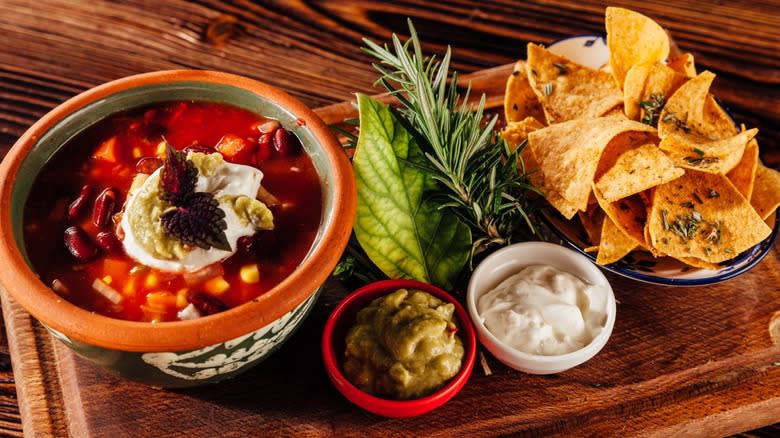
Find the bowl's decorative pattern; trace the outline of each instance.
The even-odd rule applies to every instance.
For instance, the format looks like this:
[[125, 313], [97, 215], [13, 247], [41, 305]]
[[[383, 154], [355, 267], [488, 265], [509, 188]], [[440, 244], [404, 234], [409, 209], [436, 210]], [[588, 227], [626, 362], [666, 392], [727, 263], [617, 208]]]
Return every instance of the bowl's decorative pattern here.
[[267, 356], [288, 339], [311, 309], [316, 299], [316, 293], [279, 319], [254, 332], [223, 343], [185, 352], [170, 352], [148, 353], [143, 354], [141, 358], [145, 363], [157, 368], [164, 373], [179, 379], [188, 380], [207, 380], [229, 375], [248, 364], [254, 363]]
[[158, 387], [179, 388], [215, 383], [246, 371], [266, 358], [291, 337], [311, 310], [319, 295], [320, 290], [282, 317], [252, 333], [221, 343], [193, 350], [173, 352], [137, 353], [102, 348], [74, 340], [60, 332], [44, 325], [53, 336], [65, 344], [76, 353], [105, 367], [110, 369], [125, 378]]

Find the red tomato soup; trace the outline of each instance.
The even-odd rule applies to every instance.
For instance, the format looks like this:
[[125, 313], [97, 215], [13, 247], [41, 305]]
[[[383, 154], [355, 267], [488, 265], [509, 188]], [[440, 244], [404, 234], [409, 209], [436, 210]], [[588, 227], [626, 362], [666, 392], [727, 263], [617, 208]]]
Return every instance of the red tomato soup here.
[[[222, 104], [199, 102], [170, 102], [114, 115], [73, 138], [47, 163], [35, 182], [25, 209], [25, 244], [30, 261], [42, 280], [64, 298], [81, 307], [107, 316], [129, 320], [162, 322], [204, 316], [237, 306], [253, 299], [275, 286], [292, 272], [308, 252], [316, 235], [322, 217], [322, 191], [319, 178], [309, 156], [303, 150], [297, 138], [274, 121], [242, 109]], [[118, 225], [134, 177], [139, 173], [151, 173], [163, 164], [165, 141], [178, 150], [209, 153], [220, 152], [227, 162], [254, 166], [264, 173], [259, 197], [273, 213], [274, 228], [239, 238], [236, 253], [222, 261], [191, 272], [173, 273], [144, 266], [125, 254], [121, 239], [124, 234]]]

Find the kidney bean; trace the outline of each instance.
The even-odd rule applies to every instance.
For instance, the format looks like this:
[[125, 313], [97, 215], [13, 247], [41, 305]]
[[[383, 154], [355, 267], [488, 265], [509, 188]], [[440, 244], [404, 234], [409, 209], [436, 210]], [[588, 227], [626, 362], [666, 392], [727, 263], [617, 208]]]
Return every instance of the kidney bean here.
[[158, 123], [152, 123], [145, 126], [146, 136], [149, 138], [158, 138], [164, 136], [169, 131], [166, 127]]
[[240, 252], [244, 254], [252, 254], [254, 246], [254, 237], [250, 235], [245, 235], [247, 236], [242, 236], [238, 238], [237, 243], [237, 247]]
[[274, 253], [276, 249], [276, 241], [275, 234], [265, 230], [260, 230], [253, 235], [252, 250], [256, 257], [263, 257]]
[[162, 159], [155, 157], [141, 157], [136, 163], [135, 168], [137, 172], [146, 174], [150, 174], [160, 168], [163, 164]]
[[112, 216], [117, 203], [117, 197], [116, 190], [110, 187], [105, 189], [99, 194], [95, 200], [92, 219], [95, 226], [99, 228], [103, 228], [109, 225]]
[[113, 231], [102, 231], [97, 233], [95, 240], [97, 244], [104, 252], [108, 254], [119, 255], [123, 254], [123, 247], [121, 242], [117, 236]]
[[73, 202], [69, 205], [67, 214], [70, 221], [77, 221], [83, 214], [86, 209], [89, 202], [89, 198], [91, 197], [92, 189], [91, 185], [83, 185], [78, 195]]
[[284, 128], [278, 128], [273, 135], [273, 145], [275, 150], [285, 156], [292, 156], [298, 153], [300, 147], [297, 138]]
[[71, 255], [81, 262], [86, 262], [97, 256], [99, 252], [98, 248], [90, 239], [86, 232], [77, 226], [71, 226], [66, 229], [64, 233], [64, 243]]
[[155, 123], [159, 117], [159, 112], [161, 112], [157, 109], [152, 108], [153, 109], [146, 110], [143, 116], [143, 121], [148, 124], [151, 123]]
[[276, 130], [280, 128], [281, 126], [279, 122], [275, 120], [269, 120], [252, 126], [253, 129], [256, 130], [262, 134], [273, 134]]
[[202, 292], [193, 291], [188, 294], [189, 300], [202, 315], [209, 315], [221, 312], [227, 310], [227, 306], [217, 298]]
[[259, 137], [258, 141], [258, 145], [257, 160], [258, 164], [270, 159], [273, 153], [272, 138], [272, 134], [264, 134]]

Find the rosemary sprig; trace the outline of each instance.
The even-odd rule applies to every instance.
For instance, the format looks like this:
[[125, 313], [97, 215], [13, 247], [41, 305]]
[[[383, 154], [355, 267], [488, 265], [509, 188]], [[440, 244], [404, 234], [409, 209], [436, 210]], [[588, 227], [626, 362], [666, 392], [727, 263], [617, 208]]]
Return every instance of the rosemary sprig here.
[[665, 96], [660, 93], [656, 94], [652, 94], [647, 101], [641, 101], [639, 104], [640, 108], [646, 110], [641, 120], [642, 123], [652, 126], [656, 126], [661, 112], [665, 104]]
[[373, 66], [383, 75], [378, 81], [398, 100], [402, 107], [396, 112], [417, 139], [428, 161], [428, 170], [438, 185], [429, 195], [471, 227], [473, 238], [472, 257], [492, 247], [504, 245], [530, 237], [536, 231], [529, 217], [531, 209], [526, 197], [529, 191], [540, 193], [527, 180], [519, 153], [522, 147], [510, 153], [505, 142], [495, 130], [496, 115], [483, 124], [485, 95], [475, 109], [469, 101], [470, 85], [462, 97], [457, 90], [457, 73], [449, 73], [451, 51], [449, 47], [440, 61], [434, 56], [425, 58], [412, 21], [408, 20], [410, 38], [403, 44], [395, 34], [392, 38], [392, 49], [364, 38], [366, 52], [380, 61]]

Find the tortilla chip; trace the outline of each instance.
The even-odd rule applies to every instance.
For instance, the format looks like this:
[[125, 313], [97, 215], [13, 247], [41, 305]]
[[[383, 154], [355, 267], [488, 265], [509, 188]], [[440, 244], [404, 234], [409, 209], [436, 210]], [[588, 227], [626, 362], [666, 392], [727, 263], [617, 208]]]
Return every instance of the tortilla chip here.
[[712, 263], [693, 257], [676, 257], [676, 259], [690, 266], [702, 269], [718, 270], [720, 267], [719, 265]]
[[601, 232], [601, 238], [597, 256], [596, 263], [600, 265], [605, 265], [613, 263], [619, 260], [638, 247], [634, 239], [627, 236], [609, 217], [604, 217], [603, 226]]
[[541, 191], [548, 203], [562, 214], [566, 219], [570, 219], [577, 213], [577, 208], [570, 202], [565, 199], [556, 191], [552, 188], [546, 186], [545, 181], [544, 174], [541, 170], [532, 148], [526, 146], [520, 153], [523, 168], [517, 169], [521, 172], [525, 172], [531, 184], [532, 184]]
[[540, 171], [544, 175], [543, 186], [537, 186], [545, 193], [556, 192], [568, 202], [568, 214], [560, 210], [567, 219], [572, 219], [575, 210], [585, 211], [587, 207], [592, 184], [602, 151], [616, 135], [628, 131], [653, 132], [653, 128], [635, 121], [613, 117], [579, 119], [553, 125], [531, 132], [528, 138], [528, 145], [539, 165]]
[[741, 130], [738, 130], [734, 120], [717, 101], [711, 94], [707, 96], [704, 108], [705, 115], [709, 128], [711, 137], [720, 138], [724, 138], [736, 135]]
[[538, 120], [546, 120], [543, 111], [534, 91], [529, 84], [526, 69], [526, 63], [521, 60], [516, 63], [512, 72], [507, 81], [504, 100], [504, 111], [506, 123], [521, 121], [528, 117], [532, 117]]
[[749, 201], [752, 195], [758, 162], [758, 143], [754, 137], [747, 144], [740, 161], [732, 170], [727, 173], [727, 176], [741, 194]]
[[780, 174], [777, 170], [771, 169], [759, 162], [757, 165], [754, 186], [752, 195], [750, 202], [757, 213], [763, 220], [767, 219], [780, 205]]
[[638, 120], [650, 125], [657, 126], [658, 118], [666, 100], [688, 79], [662, 63], [654, 64], [638, 64], [630, 68], [626, 74], [624, 86], [624, 102], [625, 114], [629, 119]]
[[582, 226], [589, 240], [592, 245], [599, 245], [601, 233], [605, 216], [604, 212], [597, 203], [589, 206], [585, 212], [579, 212], [577, 213]]
[[732, 120], [708, 92], [715, 75], [707, 70], [680, 86], [677, 90], [667, 101], [660, 115], [658, 126], [658, 135], [662, 139], [675, 134], [687, 138], [690, 143], [702, 143], [734, 136], [737, 131]]
[[647, 210], [638, 194], [611, 203], [605, 200], [598, 190], [595, 186], [593, 191], [599, 204], [605, 213], [620, 230], [630, 238], [634, 240], [636, 245], [646, 247], [644, 234], [644, 230], [647, 214]]
[[667, 65], [672, 69], [679, 73], [684, 75], [689, 78], [695, 77], [697, 75], [695, 65], [694, 58], [691, 53], [683, 53], [677, 56], [669, 58]]
[[614, 166], [596, 181], [596, 186], [606, 201], [613, 202], [675, 179], [683, 174], [684, 170], [675, 166], [673, 161], [668, 157], [654, 144], [647, 144], [627, 151], [620, 156]]
[[640, 120], [640, 109], [639, 105], [642, 100], [642, 95], [644, 92], [645, 86], [650, 73], [651, 66], [647, 64], [639, 64], [633, 66], [628, 70], [624, 79], [623, 87], [624, 99], [624, 112], [627, 118], [634, 120]]
[[770, 234], [771, 230], [751, 206], [724, 175], [693, 171], [686, 171], [684, 175], [676, 180], [657, 187], [655, 191], [653, 206], [648, 217], [650, 244], [664, 253], [676, 258], [694, 257], [709, 263], [718, 263], [732, 258], [763, 240]]
[[662, 140], [659, 147], [668, 154], [677, 166], [709, 173], [725, 174], [732, 170], [741, 160], [747, 144], [757, 134], [758, 130], [754, 128], [731, 137], [703, 143], [692, 143], [690, 137], [674, 134], [669, 135]]
[[627, 131], [616, 136], [610, 141], [600, 156], [599, 164], [596, 172], [594, 176], [594, 180], [600, 179], [604, 173], [613, 167], [621, 155], [628, 151], [645, 144], [657, 144], [659, 140], [654, 132], [647, 132]]
[[508, 122], [507, 126], [501, 131], [501, 136], [506, 140], [511, 152], [513, 152], [523, 141], [527, 140], [529, 132], [545, 127], [538, 120], [530, 116], [520, 121]]
[[557, 123], [584, 117], [598, 117], [622, 103], [622, 94], [612, 81], [610, 74], [585, 67], [549, 51], [538, 45], [529, 43], [527, 47], [527, 78], [542, 107], [548, 124]]
[[668, 57], [670, 49], [669, 38], [663, 28], [651, 19], [639, 13], [627, 9], [615, 7], [607, 7], [605, 20], [607, 35], [607, 43], [610, 53], [610, 64], [613, 77], [618, 87], [622, 89], [626, 74], [632, 66], [639, 64], [662, 62]]

